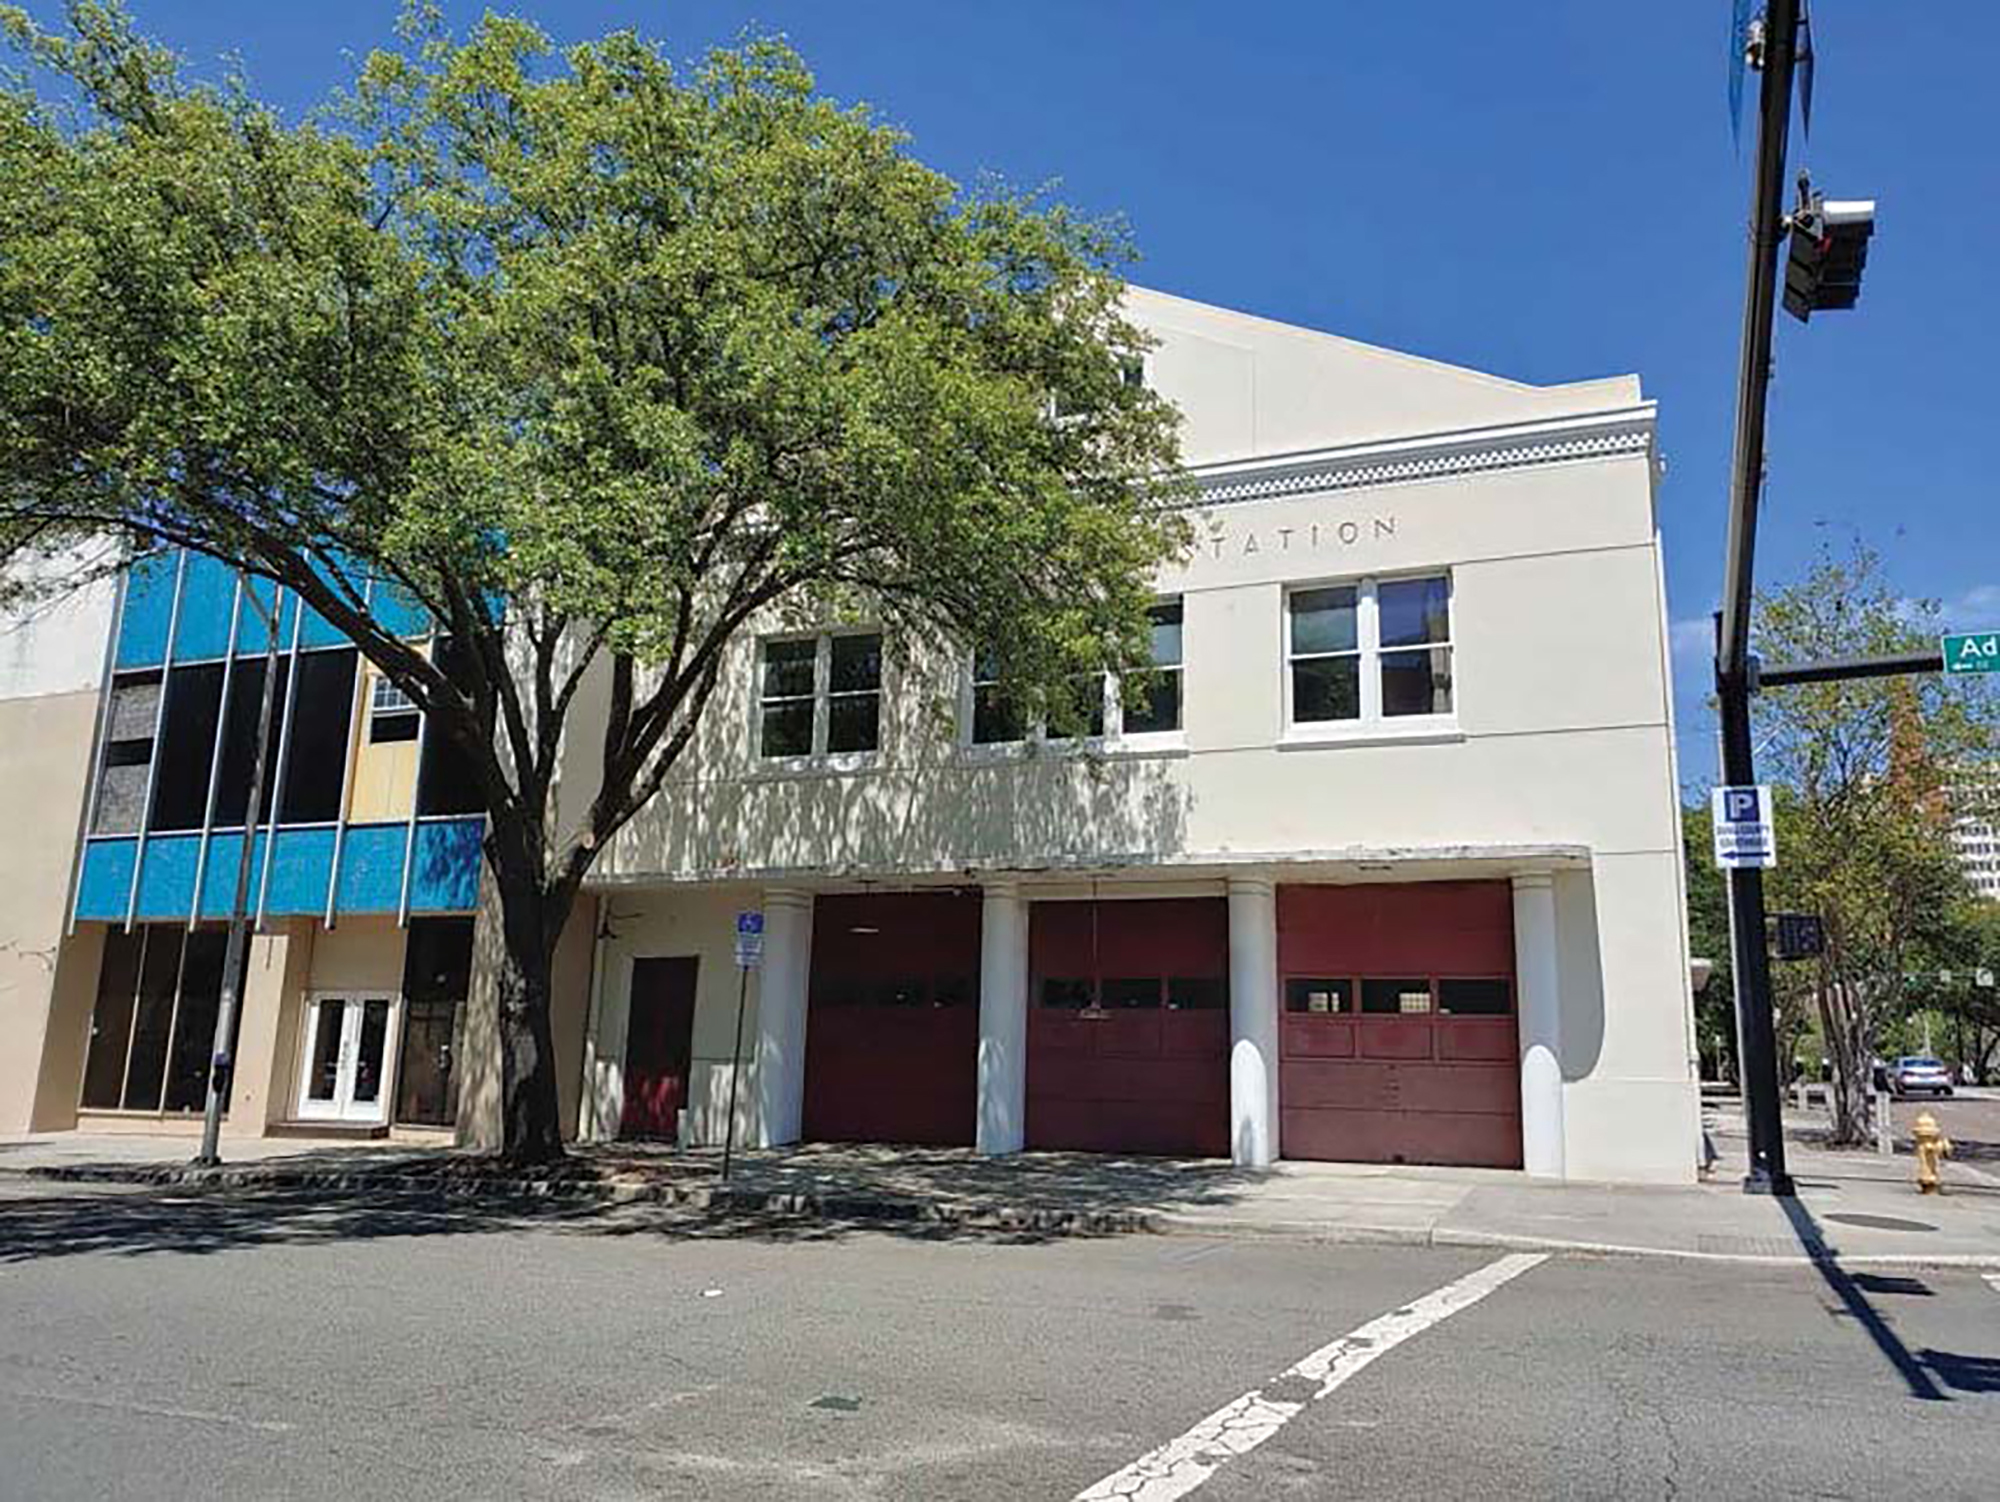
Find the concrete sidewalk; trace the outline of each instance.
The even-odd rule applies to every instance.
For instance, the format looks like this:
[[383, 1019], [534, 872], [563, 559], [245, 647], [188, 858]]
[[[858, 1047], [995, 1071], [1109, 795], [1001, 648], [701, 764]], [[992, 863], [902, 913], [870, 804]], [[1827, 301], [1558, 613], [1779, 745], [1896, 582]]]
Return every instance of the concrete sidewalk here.
[[961, 1150], [818, 1146], [738, 1154], [732, 1179], [721, 1182], [719, 1153], [622, 1144], [582, 1149], [555, 1172], [503, 1173], [488, 1159], [437, 1148], [277, 1141], [235, 1146], [224, 1169], [192, 1169], [189, 1139], [60, 1135], [0, 1142], [0, 1171], [69, 1180], [178, 1184], [342, 1194], [445, 1194], [656, 1203], [716, 1214], [751, 1213], [863, 1224], [891, 1222], [1064, 1234], [1175, 1233], [1422, 1245], [1526, 1248], [1780, 1264], [1834, 1260], [1850, 1266], [2000, 1266], [2000, 1177], [1971, 1165], [1950, 1165], [1945, 1197], [1921, 1197], [1913, 1190], [1909, 1157], [1829, 1151], [1799, 1139], [1790, 1149], [1800, 1197], [1787, 1203], [1740, 1193], [1744, 1140], [1733, 1116], [1710, 1111], [1711, 1134], [1721, 1155], [1708, 1183], [1668, 1188], [1539, 1183], [1505, 1171], [1301, 1163], [1251, 1171], [1223, 1163], [1039, 1152], [992, 1160]]

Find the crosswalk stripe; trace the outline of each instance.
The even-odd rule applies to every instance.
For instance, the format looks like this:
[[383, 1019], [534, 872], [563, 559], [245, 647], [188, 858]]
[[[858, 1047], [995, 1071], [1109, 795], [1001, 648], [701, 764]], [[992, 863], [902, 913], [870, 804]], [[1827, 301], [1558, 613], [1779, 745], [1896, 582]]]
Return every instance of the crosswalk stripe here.
[[[1394, 1347], [1486, 1297], [1496, 1289], [1546, 1260], [1546, 1254], [1511, 1254], [1380, 1317], [1313, 1351], [1261, 1388], [1242, 1395], [1180, 1435], [1078, 1493], [1075, 1502], [1173, 1502], [1203, 1485], [1222, 1465], [1251, 1451], [1274, 1435], [1309, 1404], [1323, 1399]], [[1298, 1396], [1279, 1396], [1266, 1390], [1299, 1381], [1316, 1385], [1311, 1393]]]

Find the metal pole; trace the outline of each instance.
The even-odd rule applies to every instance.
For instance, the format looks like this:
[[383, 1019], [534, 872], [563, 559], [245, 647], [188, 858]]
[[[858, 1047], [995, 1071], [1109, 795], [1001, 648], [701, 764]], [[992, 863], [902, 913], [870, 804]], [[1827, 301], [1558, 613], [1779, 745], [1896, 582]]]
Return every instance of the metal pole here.
[[[1747, 280], [1742, 331], [1723, 604], [1718, 620], [1715, 677], [1721, 727], [1723, 783], [1746, 787], [1756, 780], [1750, 727], [1751, 661], [1748, 652], [1757, 514], [1764, 467], [1764, 441], [1773, 317], [1784, 226], [1784, 176], [1798, 26], [1798, 0], [1770, 0], [1765, 17], [1756, 169], [1752, 191]], [[1791, 1196], [1795, 1187], [1786, 1169], [1761, 870], [1735, 868], [1728, 873], [1733, 961], [1750, 1161], [1743, 1183], [1744, 1192]]]
[[[1762, 870], [1734, 868], [1727, 873], [1733, 965], [1738, 1016], [1739, 1062], [1749, 1140], [1750, 1160], [1743, 1184], [1745, 1192], [1789, 1196], [1795, 1191], [1785, 1163], [1781, 1098], [1767, 944]], [[1754, 782], [1747, 694], [1719, 695], [1724, 784], [1743, 787]]]
[[[211, 1064], [200, 1152], [193, 1162], [203, 1166], [218, 1166], [221, 1117], [229, 1094], [233, 1067], [232, 1051], [247, 933], [250, 880], [255, 832], [259, 824], [267, 767], [271, 724], [274, 714], [278, 653], [277, 611], [266, 611], [254, 587], [242, 593], [255, 604], [266, 625], [267, 649], [250, 783], [225, 952], [221, 994], [211, 1049]], [[222, 716], [226, 732], [228, 705], [224, 702]]]
[[749, 966], [739, 965], [739, 994], [735, 1025], [735, 1036], [732, 1053], [732, 1067], [725, 1135], [725, 1149], [720, 1178], [726, 1183], [730, 1173], [736, 1117], [738, 1087], [741, 1071], [741, 1047]]

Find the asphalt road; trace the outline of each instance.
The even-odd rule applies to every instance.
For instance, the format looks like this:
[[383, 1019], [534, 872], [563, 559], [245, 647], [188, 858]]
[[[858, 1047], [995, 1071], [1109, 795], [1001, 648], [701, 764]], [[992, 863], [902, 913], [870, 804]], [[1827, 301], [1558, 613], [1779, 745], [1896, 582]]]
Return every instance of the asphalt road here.
[[499, 1210], [310, 1201], [293, 1196], [73, 1189], [0, 1180], [0, 1498], [664, 1498], [1070, 1498], [1112, 1477], [1130, 1494], [1202, 1498], [1525, 1496], [1993, 1496], [2000, 1493], [2000, 1292], [1976, 1272], [1872, 1276], [1639, 1260], [1517, 1259], [1479, 1252], [1143, 1237], [1046, 1241], [758, 1222], [718, 1226], [651, 1211]]

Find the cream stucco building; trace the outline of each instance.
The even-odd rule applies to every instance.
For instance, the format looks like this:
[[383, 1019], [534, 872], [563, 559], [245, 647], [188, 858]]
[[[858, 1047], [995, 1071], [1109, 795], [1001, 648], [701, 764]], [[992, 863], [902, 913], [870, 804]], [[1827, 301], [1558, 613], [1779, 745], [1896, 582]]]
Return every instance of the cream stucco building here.
[[[1053, 743], [986, 703], [975, 660], [932, 660], [856, 621], [741, 640], [693, 755], [596, 867], [583, 1048], [578, 1132], [719, 1139], [733, 1071], [743, 1140], [861, 1139], [1152, 1152], [1491, 1164], [1551, 1177], [1674, 1182], [1694, 1177], [1698, 1140], [1652, 408], [1632, 376], [1538, 388], [1151, 292], [1133, 292], [1132, 311], [1158, 338], [1145, 378], [1184, 412], [1184, 448], [1202, 488], [1196, 548], [1157, 580], [1157, 688], [1138, 710], [1108, 686], [1101, 735]], [[761, 912], [765, 947], [736, 1064], [734, 922]]]

